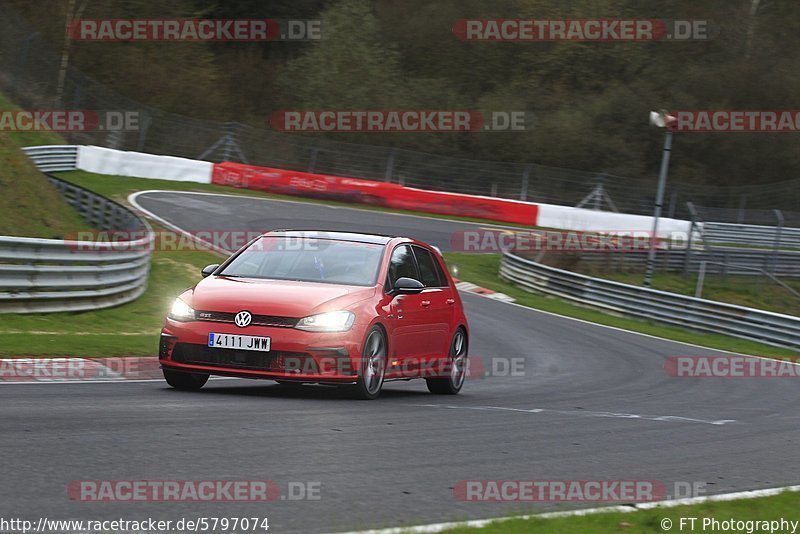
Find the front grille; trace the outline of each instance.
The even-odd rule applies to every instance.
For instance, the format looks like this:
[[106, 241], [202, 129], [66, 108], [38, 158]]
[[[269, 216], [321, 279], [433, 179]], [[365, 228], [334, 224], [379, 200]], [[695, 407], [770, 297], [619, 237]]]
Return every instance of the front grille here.
[[[295, 327], [299, 319], [290, 317], [267, 315], [252, 315], [251, 326], [261, 326], [291, 328]], [[233, 324], [236, 313], [227, 312], [205, 311], [197, 311], [196, 316], [197, 320], [201, 321], [225, 323]]]
[[307, 358], [311, 358], [310, 354], [298, 352], [278, 351], [265, 352], [215, 348], [204, 345], [184, 343], [177, 343], [173, 351], [172, 358], [174, 362], [250, 370], [281, 372], [285, 372], [287, 368], [292, 369], [302, 368], [303, 363]]

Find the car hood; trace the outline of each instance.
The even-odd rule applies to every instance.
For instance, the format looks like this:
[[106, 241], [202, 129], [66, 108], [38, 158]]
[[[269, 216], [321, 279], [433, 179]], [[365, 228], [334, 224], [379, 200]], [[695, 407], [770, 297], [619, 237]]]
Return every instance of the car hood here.
[[315, 313], [345, 309], [359, 301], [372, 296], [376, 287], [366, 287], [296, 281], [255, 279], [247, 278], [232, 278], [221, 276], [212, 276], [199, 282], [191, 292], [191, 305], [195, 310], [206, 311], [235, 312], [246, 310], [258, 315], [274, 315], [299, 318]]

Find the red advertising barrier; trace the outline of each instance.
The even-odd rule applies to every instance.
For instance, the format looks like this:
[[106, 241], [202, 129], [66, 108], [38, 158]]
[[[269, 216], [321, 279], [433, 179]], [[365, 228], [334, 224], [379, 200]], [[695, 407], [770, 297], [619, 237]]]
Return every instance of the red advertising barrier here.
[[358, 179], [300, 172], [228, 162], [214, 165], [211, 183], [274, 193], [350, 202], [445, 215], [471, 217], [533, 226], [537, 224], [538, 208], [536, 204], [510, 200], [410, 188], [394, 184]]

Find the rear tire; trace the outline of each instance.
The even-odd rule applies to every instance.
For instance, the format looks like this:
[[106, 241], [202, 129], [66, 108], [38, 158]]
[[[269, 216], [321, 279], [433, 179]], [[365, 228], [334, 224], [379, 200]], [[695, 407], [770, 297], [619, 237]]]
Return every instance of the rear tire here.
[[467, 359], [468, 345], [466, 332], [460, 327], [454, 335], [453, 340], [451, 341], [448, 365], [448, 377], [427, 378], [426, 383], [429, 391], [434, 394], [447, 395], [454, 395], [459, 393], [465, 380], [467, 369]]
[[378, 398], [382, 389], [388, 356], [386, 338], [381, 327], [373, 326], [367, 334], [362, 352], [359, 376], [356, 384], [352, 386], [354, 394], [357, 398], [365, 400], [373, 400]]
[[198, 391], [205, 385], [209, 378], [209, 374], [192, 373], [163, 369], [163, 374], [166, 381], [171, 387], [180, 390]]

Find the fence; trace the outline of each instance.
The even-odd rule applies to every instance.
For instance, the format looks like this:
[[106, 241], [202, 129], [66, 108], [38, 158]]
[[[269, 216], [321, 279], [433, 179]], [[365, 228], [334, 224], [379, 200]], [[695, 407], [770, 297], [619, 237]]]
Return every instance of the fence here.
[[[68, 142], [218, 162], [232, 160], [250, 164], [292, 170], [391, 182], [420, 188], [573, 206], [593, 198], [610, 197], [620, 212], [649, 215], [652, 211], [656, 187], [655, 176], [627, 177], [526, 163], [483, 161], [430, 154], [391, 147], [346, 143], [320, 137], [283, 133], [236, 123], [204, 120], [169, 113], [144, 105], [113, 91], [72, 67], [67, 70], [61, 101], [56, 98], [61, 58], [27, 22], [8, 6], [0, 6], [0, 89], [19, 105], [30, 107], [138, 111], [140, 126], [138, 131], [109, 131], [73, 132], [64, 135]], [[800, 188], [796, 179], [765, 188], [760, 186], [730, 187], [668, 182], [666, 217], [686, 218], [685, 201], [726, 209], [724, 217], [712, 220], [736, 220], [736, 208], [745, 197], [749, 207], [796, 209], [800, 202]]]
[[[698, 272], [702, 263], [707, 262], [706, 272], [710, 274], [745, 276], [758, 276], [767, 273], [781, 277], [800, 278], [800, 251], [795, 252], [781, 250], [777, 251], [727, 247], [712, 247], [704, 249], [688, 248], [662, 248], [656, 251], [656, 269], [665, 272]], [[581, 254], [578, 261], [582, 267], [591, 267], [608, 271], [642, 270], [646, 264], [648, 251], [628, 251], [630, 252], [587, 253]]]
[[563, 298], [573, 302], [628, 316], [651, 320], [701, 331], [723, 334], [782, 347], [800, 348], [800, 318], [739, 306], [681, 295], [595, 278], [548, 266], [505, 252], [501, 258], [500, 277], [527, 290]]
[[703, 238], [708, 243], [722, 243], [752, 245], [765, 247], [800, 249], [800, 228], [789, 228], [782, 225], [769, 226], [727, 223], [705, 222], [703, 226]]
[[[100, 243], [0, 236], [0, 313], [34, 313], [88, 310], [109, 307], [129, 302], [139, 297], [146, 289], [149, 267], [152, 232], [147, 222], [123, 206], [87, 190], [53, 177], [48, 178], [72, 206], [95, 228], [141, 233], [141, 239], [112, 243]], [[27, 152], [41, 169], [66, 170], [69, 165], [70, 151], [57, 147], [38, 147]]]

